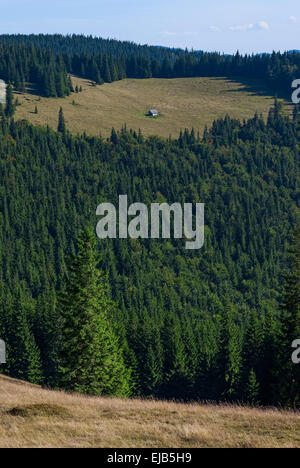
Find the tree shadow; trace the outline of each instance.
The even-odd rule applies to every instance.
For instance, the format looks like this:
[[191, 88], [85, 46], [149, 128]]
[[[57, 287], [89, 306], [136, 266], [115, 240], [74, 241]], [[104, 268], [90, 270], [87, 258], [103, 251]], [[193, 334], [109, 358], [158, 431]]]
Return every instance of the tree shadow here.
[[290, 90], [287, 90], [286, 93], [282, 90], [275, 90], [270, 86], [262, 79], [250, 78], [239, 76], [231, 77], [233, 76], [226, 76], [224, 77], [217, 77], [213, 79], [218, 80], [224, 80], [224, 78], [229, 82], [242, 85], [239, 89], [234, 89], [226, 90], [225, 93], [234, 93], [247, 92], [253, 96], [270, 97], [275, 99], [275, 97], [286, 100], [287, 101], [291, 101], [291, 94]]

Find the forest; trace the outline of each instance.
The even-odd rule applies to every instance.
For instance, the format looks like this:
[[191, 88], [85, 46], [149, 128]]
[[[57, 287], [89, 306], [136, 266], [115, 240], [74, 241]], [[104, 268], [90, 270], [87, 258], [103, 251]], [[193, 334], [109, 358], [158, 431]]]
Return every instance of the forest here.
[[[6, 112], [0, 109], [0, 336], [7, 342], [8, 364], [0, 368], [1, 373], [47, 386], [101, 395], [137, 396], [184, 400], [209, 400], [300, 407], [300, 368], [292, 363], [292, 342], [300, 336], [300, 290], [299, 175], [300, 114], [296, 106], [292, 117], [288, 115], [277, 99], [266, 121], [258, 114], [244, 123], [227, 117], [216, 121], [201, 135], [194, 130], [185, 130], [176, 138], [143, 137], [143, 133], [125, 128], [112, 130], [111, 138], [71, 136], [60, 111], [58, 131], [33, 126], [26, 121], [14, 122], [11, 101]], [[185, 239], [97, 239], [95, 232], [97, 222], [96, 209], [100, 202], [109, 202], [118, 205], [119, 194], [128, 194], [128, 203], [205, 203], [205, 243], [203, 249], [189, 251], [184, 248]], [[51, 54], [56, 65], [61, 59], [56, 48], [60, 38], [41, 37], [39, 44]], [[36, 55], [35, 43], [31, 47], [20, 37], [8, 45], [18, 53], [22, 50]], [[98, 41], [76, 38], [82, 45], [82, 55], [98, 51]], [[153, 59], [169, 52], [135, 48], [141, 56], [149, 54]], [[103, 43], [111, 55], [123, 56], [117, 43]], [[177, 59], [205, 60], [202, 54], [180, 55]], [[73, 52], [66, 38], [65, 43], [66, 57]], [[276, 56], [278, 63], [290, 59]]]
[[276, 94], [289, 92], [293, 80], [299, 78], [300, 70], [300, 54], [296, 51], [282, 53], [276, 52], [269, 54], [242, 55], [237, 51], [236, 55], [231, 55], [149, 46], [120, 41], [75, 35], [70, 36], [54, 35], [0, 35], [0, 78], [14, 85], [17, 91], [23, 92], [28, 83], [34, 86], [36, 91], [46, 97], [63, 97], [74, 91], [70, 75], [73, 74], [90, 80], [99, 85], [127, 78], [173, 78], [213, 76], [230, 77], [257, 78], [262, 79]]

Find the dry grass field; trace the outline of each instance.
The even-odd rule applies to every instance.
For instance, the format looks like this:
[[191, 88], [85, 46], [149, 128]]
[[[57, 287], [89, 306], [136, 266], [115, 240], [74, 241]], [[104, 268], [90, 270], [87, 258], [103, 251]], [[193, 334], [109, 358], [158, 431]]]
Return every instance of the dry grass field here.
[[[193, 127], [198, 131], [202, 132], [206, 124], [210, 125], [213, 120], [228, 114], [232, 117], [242, 119], [252, 117], [256, 111], [266, 116], [273, 101], [272, 92], [264, 88], [260, 81], [252, 80], [243, 83], [236, 80], [217, 78], [155, 79], [141, 80], [129, 79], [101, 86], [93, 87], [89, 81], [72, 77], [74, 85], [82, 86], [84, 92], [72, 95], [64, 99], [40, 98], [33, 91], [17, 96], [21, 105], [17, 109], [16, 118], [29, 120], [37, 125], [49, 125], [56, 130], [59, 109], [62, 105], [69, 130], [76, 134], [84, 131], [89, 135], [98, 135], [109, 136], [112, 126], [119, 130], [125, 122], [128, 128], [137, 129], [141, 128], [145, 135], [178, 136], [180, 129]], [[144, 113], [156, 107], [162, 115], [158, 118], [146, 117]], [[36, 105], [38, 109], [38, 114], [34, 113]]]
[[114, 399], [110, 398], [94, 398], [45, 390], [33, 385], [0, 376], [0, 447], [34, 447], [51, 447], [148, 448], [166, 448], [221, 447], [246, 448], [281, 447], [300, 448], [300, 413], [271, 410], [262, 410], [243, 407], [219, 406], [152, 401]]

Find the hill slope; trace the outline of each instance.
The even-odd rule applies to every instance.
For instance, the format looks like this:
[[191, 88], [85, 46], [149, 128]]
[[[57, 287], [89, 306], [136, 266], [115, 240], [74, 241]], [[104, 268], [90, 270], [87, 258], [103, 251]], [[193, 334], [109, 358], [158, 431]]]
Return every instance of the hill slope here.
[[[64, 99], [48, 98], [41, 98], [33, 92], [17, 96], [21, 104], [17, 109], [16, 118], [29, 120], [33, 123], [39, 125], [47, 124], [56, 130], [59, 109], [62, 105], [68, 128], [74, 133], [80, 133], [84, 131], [89, 135], [98, 135], [109, 136], [112, 128], [120, 129], [125, 122], [128, 128], [141, 129], [145, 135], [159, 135], [164, 137], [177, 136], [181, 129], [194, 127], [198, 131], [203, 131], [206, 124], [210, 126], [213, 120], [229, 114], [232, 118], [245, 119], [252, 117], [255, 112], [261, 113], [266, 116], [273, 102], [272, 93], [258, 80], [250, 80], [241, 82], [223, 78], [201, 78], [155, 79], [128, 79], [101, 86], [93, 87], [89, 81], [73, 77], [73, 84], [83, 88], [83, 92], [69, 96]], [[158, 120], [144, 116], [152, 108], [157, 108], [162, 115]], [[36, 105], [38, 109], [38, 114], [34, 113]]]
[[99, 398], [89, 398], [78, 395], [69, 395], [64, 393], [44, 390], [37, 386], [0, 376], [0, 447], [137, 447], [162, 448], [181, 447], [300, 447], [300, 413], [283, 412], [236, 407], [192, 404], [188, 405], [156, 401], [126, 400]]

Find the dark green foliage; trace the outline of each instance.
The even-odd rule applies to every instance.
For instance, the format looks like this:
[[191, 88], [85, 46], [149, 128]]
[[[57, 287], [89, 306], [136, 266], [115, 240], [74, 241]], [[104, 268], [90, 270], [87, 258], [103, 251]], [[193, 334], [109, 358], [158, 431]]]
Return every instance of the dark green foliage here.
[[126, 78], [138, 78], [142, 79], [154, 77], [171, 78], [178, 77], [225, 76], [263, 79], [277, 93], [282, 92], [286, 94], [290, 92], [292, 80], [299, 78], [300, 64], [300, 54], [295, 52], [249, 55], [242, 56], [238, 52], [234, 55], [227, 55], [216, 53], [206, 53], [202, 51], [191, 51], [138, 45], [130, 42], [126, 42], [74, 35], [70, 36], [52, 35], [0, 35], [0, 77], [13, 84], [18, 91], [24, 92], [26, 82], [34, 83], [38, 92], [47, 97], [64, 97], [74, 90], [69, 74], [74, 74], [88, 79], [97, 84], [109, 83]]
[[8, 119], [9, 118], [13, 116], [16, 108], [13, 96], [13, 92], [11, 84], [8, 84], [6, 92], [6, 96], [5, 115]]
[[220, 380], [220, 396], [226, 400], [237, 400], [239, 393], [242, 365], [241, 353], [242, 345], [241, 328], [237, 323], [237, 315], [232, 305], [229, 303], [225, 303], [223, 315], [221, 318], [220, 329], [221, 333], [220, 340], [220, 356], [219, 360]]
[[291, 271], [286, 277], [285, 289], [283, 301], [283, 309], [281, 319], [281, 324], [280, 335], [278, 341], [278, 352], [277, 373], [278, 383], [275, 389], [275, 395], [279, 397], [279, 401], [291, 406], [300, 407], [300, 366], [292, 362], [291, 358], [292, 350], [292, 344], [296, 339], [300, 339], [300, 226], [298, 226], [294, 236], [294, 241], [291, 253]]
[[[94, 137], [66, 135], [4, 118], [0, 124], [0, 275], [3, 286], [0, 321], [0, 333], [7, 342], [10, 363], [0, 371], [52, 385], [58, 382], [58, 352], [62, 344], [62, 314], [57, 306], [57, 293], [63, 288], [68, 255], [76, 253], [75, 241], [81, 229], [97, 223], [96, 206], [105, 200], [118, 205], [118, 194], [128, 194], [128, 202], [204, 202], [206, 206], [205, 246], [200, 251], [186, 251], [183, 240], [97, 240], [97, 247], [101, 255], [100, 270], [107, 272], [113, 301], [118, 305], [109, 310], [109, 321], [123, 351], [126, 368], [131, 369], [134, 395], [189, 399], [203, 399], [299, 405], [298, 368], [291, 363], [292, 339], [300, 338], [295, 322], [298, 289], [297, 268], [293, 267], [284, 301], [287, 314], [281, 311], [282, 272], [288, 265], [288, 252], [299, 211], [299, 116], [295, 113], [291, 120], [276, 103], [266, 123], [259, 115], [243, 123], [226, 117], [215, 122], [202, 139], [194, 132], [184, 130], [178, 139], [144, 138], [140, 132], [114, 130], [108, 140]], [[93, 377], [92, 382], [78, 381], [79, 389], [98, 391], [98, 380]], [[73, 348], [72, 367], [76, 364], [76, 355], [83, 343]], [[68, 297], [70, 308], [78, 306], [71, 293]], [[87, 333], [97, 332], [97, 322]], [[283, 391], [282, 380], [292, 393]], [[75, 389], [77, 377], [71, 385]]]
[[13, 377], [22, 379], [30, 382], [39, 384], [43, 382], [42, 366], [40, 352], [34, 337], [32, 324], [34, 320], [34, 302], [30, 296], [18, 289], [14, 291], [13, 297], [2, 282], [0, 284], [0, 334], [7, 344], [7, 365], [5, 369]]
[[58, 122], [58, 132], [62, 133], [64, 136], [66, 132], [66, 125], [64, 116], [63, 112], [63, 108], [61, 107], [59, 111]]
[[251, 369], [246, 387], [246, 402], [255, 405], [259, 404], [259, 400], [258, 400], [260, 392], [259, 385], [259, 384], [257, 380], [256, 375], [253, 369]]
[[66, 284], [61, 293], [58, 308], [59, 314], [62, 318], [62, 338], [61, 351], [60, 382], [63, 389], [98, 395], [105, 395], [128, 396], [130, 392], [130, 376], [124, 365], [122, 351], [119, 347], [117, 338], [109, 321], [111, 312], [112, 304], [108, 296], [109, 292], [108, 284], [104, 275], [96, 268], [99, 261], [95, 250], [96, 236], [90, 231], [86, 230], [81, 233], [77, 241], [78, 253], [73, 256], [69, 266], [69, 273]]

